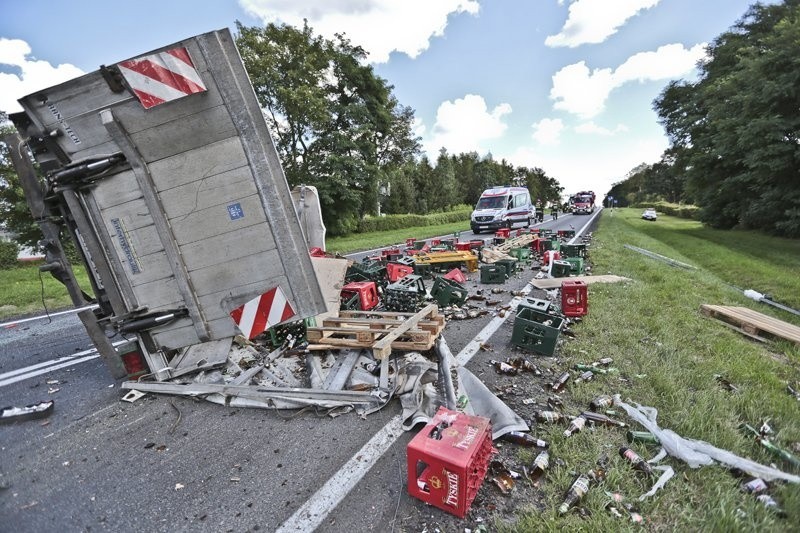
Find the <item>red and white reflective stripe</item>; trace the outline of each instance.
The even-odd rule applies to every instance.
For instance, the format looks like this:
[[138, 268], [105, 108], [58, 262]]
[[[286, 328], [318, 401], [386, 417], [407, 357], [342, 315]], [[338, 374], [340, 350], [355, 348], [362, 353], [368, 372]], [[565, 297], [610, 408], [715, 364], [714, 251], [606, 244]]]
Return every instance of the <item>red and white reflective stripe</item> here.
[[297, 314], [287, 300], [280, 287], [276, 287], [249, 301], [245, 304], [233, 310], [230, 314], [240, 331], [250, 340], [275, 325], [287, 320]]
[[191, 94], [205, 91], [206, 87], [194, 66], [186, 48], [181, 47], [162, 52], [118, 63], [119, 70], [137, 96], [143, 107], [150, 108], [165, 102], [177, 99]]

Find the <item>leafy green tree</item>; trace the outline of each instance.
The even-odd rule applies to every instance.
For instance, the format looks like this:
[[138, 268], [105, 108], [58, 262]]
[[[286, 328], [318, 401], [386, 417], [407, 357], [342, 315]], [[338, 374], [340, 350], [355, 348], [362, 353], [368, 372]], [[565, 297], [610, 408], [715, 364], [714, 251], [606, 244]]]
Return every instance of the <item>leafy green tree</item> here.
[[701, 207], [700, 218], [715, 227], [728, 228], [736, 226], [759, 229], [772, 233], [792, 237], [800, 236], [800, 188], [796, 185], [800, 171], [800, 6], [799, 0], [787, 0], [775, 5], [754, 4], [731, 30], [720, 35], [709, 47], [710, 60], [700, 65], [701, 75], [696, 83], [671, 83], [655, 102], [655, 107], [675, 150], [686, 181], [685, 190]]
[[307, 24], [301, 29], [271, 23], [264, 27], [246, 27], [237, 22], [238, 34], [236, 41], [258, 98], [272, 129], [289, 185], [308, 184], [319, 188], [324, 220], [332, 235], [341, 234], [354, 230], [363, 214], [377, 212], [379, 184], [386, 182], [391, 169], [410, 160], [418, 152], [418, 139], [412, 134], [413, 110], [400, 105], [391, 92], [392, 88], [366, 64], [366, 52], [339, 34], [332, 40], [316, 36]]
[[7, 117], [0, 111], [0, 229], [12, 234], [18, 245], [38, 248], [38, 243], [42, 238], [41, 231], [34, 221], [29, 208], [26, 202], [19, 178], [10, 160], [9, 153], [10, 149], [20, 149], [16, 146], [12, 147], [3, 142], [4, 135], [15, 132], [13, 126], [7, 125]]

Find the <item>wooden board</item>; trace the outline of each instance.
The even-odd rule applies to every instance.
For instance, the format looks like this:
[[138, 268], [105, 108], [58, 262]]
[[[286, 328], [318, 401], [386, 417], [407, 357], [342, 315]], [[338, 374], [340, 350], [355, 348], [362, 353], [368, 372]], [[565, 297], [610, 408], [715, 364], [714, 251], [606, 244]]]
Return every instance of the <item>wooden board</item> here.
[[630, 281], [630, 278], [613, 275], [586, 275], [582, 276], [574, 276], [562, 278], [553, 278], [535, 279], [530, 282], [535, 287], [541, 289], [548, 289], [559, 288], [563, 280], [576, 281], [581, 281], [587, 284], [598, 283], [614, 283], [624, 281]]
[[758, 340], [765, 340], [764, 337], [784, 339], [800, 345], [800, 327], [796, 326], [745, 307], [725, 306], [702, 304], [699, 309], [704, 315], [713, 318], [742, 333]]
[[342, 312], [340, 317], [324, 319], [322, 327], [307, 327], [307, 337], [310, 343], [341, 347], [363, 348], [372, 349], [376, 359], [386, 359], [393, 349], [425, 351], [431, 349], [435, 340], [444, 328], [444, 318], [438, 315], [438, 308], [434, 305], [428, 305], [417, 313], [360, 312], [354, 311]]

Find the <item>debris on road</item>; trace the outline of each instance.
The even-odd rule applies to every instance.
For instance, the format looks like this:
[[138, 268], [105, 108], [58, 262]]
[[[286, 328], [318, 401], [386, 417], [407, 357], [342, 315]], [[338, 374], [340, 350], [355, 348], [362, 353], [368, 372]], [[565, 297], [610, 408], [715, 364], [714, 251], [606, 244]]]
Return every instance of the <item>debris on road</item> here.
[[49, 416], [54, 410], [54, 400], [48, 400], [22, 407], [17, 407], [11, 406], [3, 408], [0, 412], [0, 423], [9, 423], [43, 418]]

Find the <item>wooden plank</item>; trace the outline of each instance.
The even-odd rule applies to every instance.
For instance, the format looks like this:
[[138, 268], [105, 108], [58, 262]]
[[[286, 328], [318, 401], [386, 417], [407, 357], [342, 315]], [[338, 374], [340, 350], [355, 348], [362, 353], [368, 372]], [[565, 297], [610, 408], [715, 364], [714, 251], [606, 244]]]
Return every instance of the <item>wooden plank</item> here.
[[533, 279], [530, 283], [535, 287], [541, 289], [547, 289], [558, 288], [561, 286], [561, 282], [566, 280], [573, 281], [581, 281], [587, 284], [598, 283], [614, 283], [624, 281], [630, 281], [630, 278], [613, 275], [586, 275], [582, 276], [573, 276], [565, 278], [555, 278]]
[[700, 310], [704, 315], [714, 318], [740, 332], [761, 341], [764, 335], [782, 338], [800, 345], [800, 327], [796, 326], [745, 307], [725, 306], [702, 304]]
[[430, 304], [409, 318], [401, 325], [388, 334], [373, 345], [373, 353], [376, 359], [382, 359], [388, 356], [391, 352], [391, 343], [395, 340], [402, 334], [416, 326], [418, 322], [430, 314], [438, 312], [436, 304]]

